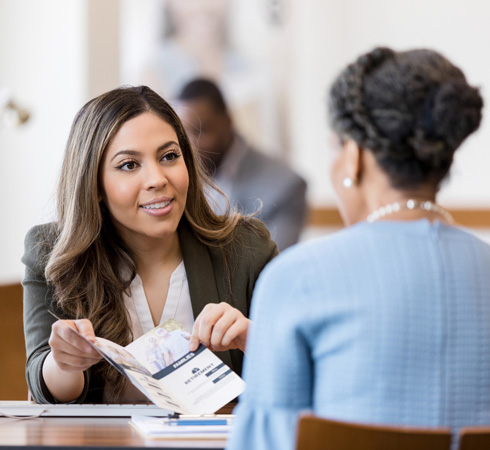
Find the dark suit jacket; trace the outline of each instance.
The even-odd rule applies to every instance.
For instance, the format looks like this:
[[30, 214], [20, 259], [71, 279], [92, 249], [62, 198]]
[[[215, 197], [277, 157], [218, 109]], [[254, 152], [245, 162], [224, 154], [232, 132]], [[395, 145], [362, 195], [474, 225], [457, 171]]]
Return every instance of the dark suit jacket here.
[[[207, 246], [198, 240], [184, 218], [178, 229], [194, 315], [196, 318], [207, 303], [218, 303], [224, 301], [239, 309], [248, 318], [253, 288], [262, 268], [277, 254], [277, 248], [274, 242], [245, 223], [239, 225], [234, 240], [229, 246], [230, 254], [228, 263], [231, 274], [231, 297], [229, 287], [225, 280], [225, 264], [222, 248]], [[56, 319], [47, 311], [53, 300], [53, 291], [51, 286], [47, 284], [44, 274], [46, 254], [41, 245], [41, 237], [52, 223], [33, 227], [28, 233], [25, 240], [25, 252], [22, 260], [26, 267], [25, 277], [23, 281], [24, 293], [24, 328], [27, 354], [26, 375], [28, 386], [34, 400], [39, 403], [53, 403], [55, 400], [45, 385], [42, 375], [42, 365], [50, 350], [48, 342], [52, 325]], [[102, 402], [104, 380], [97, 378], [90, 369], [85, 372], [86, 383], [84, 391], [77, 402], [95, 403]], [[241, 373], [243, 354], [239, 349], [216, 353], [219, 357], [237, 373]], [[254, 225], [267, 233], [264, 225], [260, 221], [254, 220]]]
[[218, 170], [218, 177], [214, 180], [220, 188], [224, 188], [225, 192], [231, 203], [238, 206], [240, 210], [247, 214], [251, 214], [257, 211], [262, 202], [262, 208], [257, 217], [265, 223], [269, 230], [280, 251], [298, 242], [302, 230], [305, 223], [307, 213], [306, 184], [305, 180], [279, 159], [270, 157], [252, 148], [241, 137], [237, 136], [229, 152], [241, 151], [241, 158], [239, 166], [234, 172], [231, 181], [231, 190], [219, 184], [219, 172], [228, 170], [227, 165], [229, 161], [226, 157]]

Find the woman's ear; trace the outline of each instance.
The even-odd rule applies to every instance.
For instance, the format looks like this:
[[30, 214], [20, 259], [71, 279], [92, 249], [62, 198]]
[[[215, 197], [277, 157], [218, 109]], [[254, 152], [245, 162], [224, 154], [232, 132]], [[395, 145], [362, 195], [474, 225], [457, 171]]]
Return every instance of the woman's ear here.
[[362, 148], [352, 139], [347, 139], [344, 144], [345, 157], [346, 169], [347, 174], [352, 180], [355, 185], [360, 181], [363, 169], [362, 164]]

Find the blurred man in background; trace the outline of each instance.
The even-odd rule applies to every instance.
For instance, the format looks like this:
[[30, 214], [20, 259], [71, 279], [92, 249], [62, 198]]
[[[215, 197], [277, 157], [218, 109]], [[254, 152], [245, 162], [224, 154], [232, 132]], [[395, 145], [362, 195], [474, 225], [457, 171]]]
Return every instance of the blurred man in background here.
[[[184, 86], [179, 96], [179, 112], [186, 130], [203, 159], [209, 175], [215, 183], [228, 197], [232, 205], [236, 205], [244, 213], [253, 213], [260, 209], [258, 216], [267, 226], [280, 251], [297, 242], [304, 225], [307, 211], [306, 194], [306, 181], [281, 161], [272, 158], [250, 147], [234, 128], [233, 123], [223, 96], [217, 85], [206, 79], [195, 79]], [[215, 198], [219, 208], [225, 206], [220, 198]]]

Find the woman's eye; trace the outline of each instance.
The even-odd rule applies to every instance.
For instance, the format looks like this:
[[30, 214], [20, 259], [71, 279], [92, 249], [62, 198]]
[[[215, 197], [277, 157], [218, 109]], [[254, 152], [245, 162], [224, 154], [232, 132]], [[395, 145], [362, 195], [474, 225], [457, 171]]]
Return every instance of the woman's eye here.
[[119, 169], [125, 171], [131, 171], [135, 169], [137, 165], [136, 162], [132, 161], [128, 161], [116, 167]]
[[177, 159], [177, 158], [181, 155], [176, 152], [169, 152], [162, 156], [162, 161], [173, 161]]

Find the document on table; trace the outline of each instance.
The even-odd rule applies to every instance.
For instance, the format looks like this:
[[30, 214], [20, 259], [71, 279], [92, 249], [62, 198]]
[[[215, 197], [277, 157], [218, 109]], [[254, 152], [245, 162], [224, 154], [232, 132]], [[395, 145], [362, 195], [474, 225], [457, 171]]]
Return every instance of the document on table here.
[[145, 438], [152, 439], [227, 439], [231, 430], [234, 417], [233, 415], [193, 416], [187, 416], [183, 415], [178, 418], [159, 418], [140, 416], [132, 416], [130, 424], [138, 430]]

